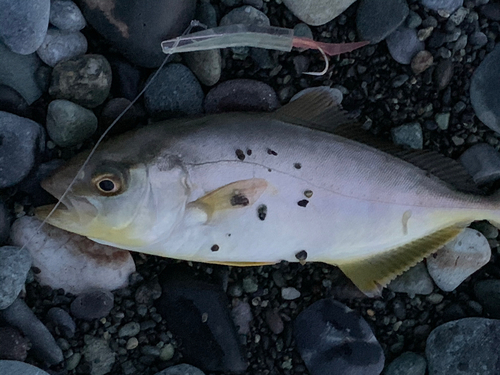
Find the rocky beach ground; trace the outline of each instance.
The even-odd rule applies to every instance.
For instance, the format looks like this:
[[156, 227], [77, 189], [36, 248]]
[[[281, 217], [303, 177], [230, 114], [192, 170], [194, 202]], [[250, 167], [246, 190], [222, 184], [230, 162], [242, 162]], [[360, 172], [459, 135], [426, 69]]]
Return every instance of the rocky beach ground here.
[[325, 63], [317, 50], [282, 52], [244, 47], [174, 55], [146, 91], [111, 131], [111, 136], [160, 119], [229, 111], [273, 111], [304, 89], [322, 86], [372, 134], [404, 147], [433, 151], [460, 161], [478, 186], [496, 190], [500, 176], [500, 46], [500, 4], [489, 0], [386, 0], [382, 3], [374, 0], [163, 0], [151, 7], [149, 2], [126, 0], [110, 6], [110, 2], [47, 0], [24, 2], [2, 0], [0, 12], [0, 250], [0, 374], [74, 374], [208, 375], [237, 373], [253, 375], [304, 374], [471, 375], [500, 373], [497, 344], [500, 339], [500, 260], [498, 254], [498, 229], [485, 222], [475, 222], [460, 237], [392, 282], [379, 298], [366, 298], [336, 267], [323, 264], [282, 263], [271, 266], [240, 268], [177, 261], [121, 251], [46, 226], [36, 235], [39, 222], [33, 216], [34, 208], [52, 201], [38, 183], [70, 157], [91, 146], [144, 87], [164, 58], [159, 44], [167, 35], [174, 37], [183, 32], [193, 18], [210, 27], [243, 23], [293, 28], [296, 35], [334, 44], [368, 40], [371, 44], [353, 52], [331, 58], [327, 73], [315, 77], [304, 73], [321, 71]]

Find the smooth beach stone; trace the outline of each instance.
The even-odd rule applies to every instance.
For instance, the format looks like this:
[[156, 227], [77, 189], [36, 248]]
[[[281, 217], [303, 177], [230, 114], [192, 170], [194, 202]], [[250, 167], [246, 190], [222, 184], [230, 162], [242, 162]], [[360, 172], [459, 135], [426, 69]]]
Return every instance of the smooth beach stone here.
[[309, 25], [314, 26], [322, 25], [332, 20], [345, 11], [345, 10], [357, 0], [283, 0], [283, 2], [292, 13], [302, 21]]

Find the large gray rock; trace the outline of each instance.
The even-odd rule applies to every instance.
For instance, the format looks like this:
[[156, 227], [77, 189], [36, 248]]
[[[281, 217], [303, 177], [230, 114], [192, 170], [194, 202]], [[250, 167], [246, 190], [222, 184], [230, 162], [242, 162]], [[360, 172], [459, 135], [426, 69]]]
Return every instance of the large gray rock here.
[[27, 1], [9, 0], [2, 0], [0, 3], [0, 40], [4, 42], [13, 52], [24, 55], [30, 54], [36, 51], [42, 43], [48, 28], [50, 8], [50, 0], [31, 0]]
[[360, 39], [369, 41], [372, 43], [377, 43], [383, 40], [400, 26], [405, 20], [409, 13], [409, 9], [406, 0], [385, 0], [382, 7], [379, 1], [375, 0], [361, 0], [359, 4], [356, 19], [356, 24]]
[[470, 93], [471, 103], [476, 114], [481, 121], [492, 130], [500, 133], [500, 85], [497, 83], [500, 82], [500, 45], [497, 45], [493, 51], [486, 56], [472, 76], [471, 80]]
[[27, 275], [31, 267], [31, 258], [28, 250], [12, 246], [0, 247], [0, 310], [4, 309], [11, 305], [24, 287]]
[[84, 35], [77, 31], [73, 32], [63, 31], [51, 28], [48, 31], [46, 36], [37, 53], [41, 60], [53, 68], [58, 62], [62, 61], [85, 54], [88, 46], [87, 41]]
[[446, 323], [434, 329], [428, 337], [425, 351], [428, 364], [429, 375], [448, 375], [499, 374], [500, 353], [497, 348], [500, 340], [500, 321], [482, 318], [465, 318]]
[[49, 375], [48, 373], [36, 367], [26, 363], [18, 361], [6, 360], [0, 360], [0, 373], [7, 375], [7, 374], [12, 375]]
[[352, 4], [357, 0], [283, 0], [283, 2], [292, 13], [301, 20], [309, 25], [316, 26], [322, 25], [332, 20], [342, 13]]
[[37, 123], [29, 119], [20, 117], [10, 113], [0, 111], [0, 138], [2, 141], [0, 144], [0, 189], [15, 185], [28, 175], [35, 165], [39, 158], [41, 152], [45, 146], [45, 136], [43, 128]]
[[35, 75], [42, 62], [35, 53], [27, 55], [21, 55], [13, 52], [0, 42], [0, 83], [11, 87], [21, 94], [27, 102], [30, 105], [42, 95], [42, 91], [37, 84]]

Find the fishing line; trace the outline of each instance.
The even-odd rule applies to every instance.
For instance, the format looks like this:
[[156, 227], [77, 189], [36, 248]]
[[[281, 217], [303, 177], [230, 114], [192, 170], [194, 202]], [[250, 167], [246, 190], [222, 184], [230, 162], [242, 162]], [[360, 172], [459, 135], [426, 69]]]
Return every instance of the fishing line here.
[[[165, 58], [157, 70], [143, 88], [137, 95], [116, 118], [109, 126], [99, 138], [89, 154], [66, 189], [57, 202], [48, 214], [42, 221], [33, 234], [29, 237], [27, 242], [21, 246], [21, 250], [25, 249], [30, 244], [34, 238], [40, 231], [60, 205], [80, 176], [99, 146], [110, 131], [125, 114], [137, 101], [151, 85], [167, 62], [172, 58], [173, 54], [169, 54]], [[194, 19], [182, 35], [189, 33], [193, 27], [202, 25]]]

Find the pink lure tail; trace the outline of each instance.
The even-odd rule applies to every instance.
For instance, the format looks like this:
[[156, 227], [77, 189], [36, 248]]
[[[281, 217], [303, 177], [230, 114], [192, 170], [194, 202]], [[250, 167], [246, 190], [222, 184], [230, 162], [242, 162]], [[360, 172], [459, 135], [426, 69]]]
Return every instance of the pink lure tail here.
[[340, 44], [330, 43], [318, 42], [308, 38], [294, 37], [293, 40], [293, 47], [297, 48], [308, 49], [315, 49], [322, 50], [326, 55], [331, 56], [335, 56], [344, 53], [350, 52], [369, 44], [371, 43], [367, 41], [348, 43], [338, 43]]

